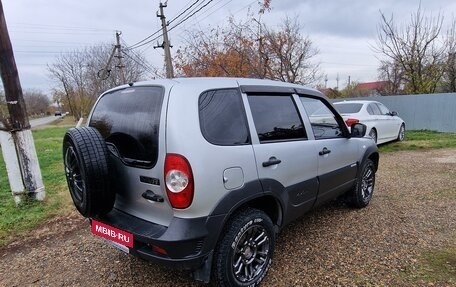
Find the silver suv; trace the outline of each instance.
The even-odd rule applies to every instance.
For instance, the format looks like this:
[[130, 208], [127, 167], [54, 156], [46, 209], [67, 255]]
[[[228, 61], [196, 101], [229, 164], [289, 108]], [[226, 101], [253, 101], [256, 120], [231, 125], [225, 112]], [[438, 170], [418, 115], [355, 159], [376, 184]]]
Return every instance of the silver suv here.
[[282, 228], [311, 209], [329, 200], [342, 196], [354, 207], [360, 208], [368, 205], [372, 197], [379, 158], [377, 147], [370, 138], [363, 138], [367, 126], [354, 124], [349, 131], [342, 118], [324, 96], [318, 91], [294, 84], [265, 80], [226, 78], [185, 78], [134, 83], [113, 89], [100, 96], [90, 115], [87, 127], [69, 129], [63, 140], [64, 166], [71, 196], [78, 211], [90, 220], [93, 233], [107, 239], [118, 248], [141, 258], [193, 271], [195, 280], [209, 282], [211, 274], [217, 286], [257, 286], [266, 274], [271, 264], [277, 235]]

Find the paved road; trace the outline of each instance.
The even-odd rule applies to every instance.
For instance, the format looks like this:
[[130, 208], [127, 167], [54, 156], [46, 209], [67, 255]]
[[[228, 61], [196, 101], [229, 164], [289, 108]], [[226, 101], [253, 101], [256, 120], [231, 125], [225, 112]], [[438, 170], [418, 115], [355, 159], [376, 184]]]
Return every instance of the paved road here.
[[34, 127], [47, 124], [52, 122], [60, 118], [62, 116], [49, 116], [47, 117], [46, 117], [30, 120], [31, 127]]

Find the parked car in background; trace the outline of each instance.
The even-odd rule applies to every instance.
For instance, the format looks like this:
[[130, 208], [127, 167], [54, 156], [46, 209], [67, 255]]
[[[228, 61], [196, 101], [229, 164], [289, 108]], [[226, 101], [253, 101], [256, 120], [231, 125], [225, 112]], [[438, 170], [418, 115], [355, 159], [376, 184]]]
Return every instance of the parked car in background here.
[[54, 115], [57, 116], [62, 116], [62, 112], [60, 111], [55, 111]]
[[367, 127], [367, 134], [378, 144], [380, 144], [391, 141], [402, 141], [405, 137], [405, 122], [399, 117], [395, 111], [391, 111], [382, 103], [375, 101], [344, 101], [334, 103], [335, 109], [341, 114], [347, 125], [349, 127], [355, 123], [364, 123]]

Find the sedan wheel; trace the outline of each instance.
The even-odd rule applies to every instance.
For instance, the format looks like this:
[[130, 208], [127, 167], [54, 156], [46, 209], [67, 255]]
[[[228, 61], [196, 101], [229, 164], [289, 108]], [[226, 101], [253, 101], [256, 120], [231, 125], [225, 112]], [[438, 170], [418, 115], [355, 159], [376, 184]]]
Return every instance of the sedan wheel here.
[[377, 133], [375, 129], [372, 129], [369, 133], [369, 137], [371, 137], [375, 144], [376, 142], [377, 144]]
[[397, 139], [397, 141], [403, 141], [405, 138], [405, 126], [406, 125], [402, 124], [399, 131]]

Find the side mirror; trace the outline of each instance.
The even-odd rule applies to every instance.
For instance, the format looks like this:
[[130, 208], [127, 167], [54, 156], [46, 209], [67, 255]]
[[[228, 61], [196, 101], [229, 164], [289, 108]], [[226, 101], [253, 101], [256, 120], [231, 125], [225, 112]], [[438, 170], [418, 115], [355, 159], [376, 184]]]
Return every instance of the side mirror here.
[[351, 126], [351, 137], [360, 138], [364, 137], [366, 135], [367, 127], [367, 126], [361, 123], [356, 123]]
[[391, 114], [389, 115], [393, 116], [397, 116], [398, 115], [397, 112], [393, 111], [389, 113]]

